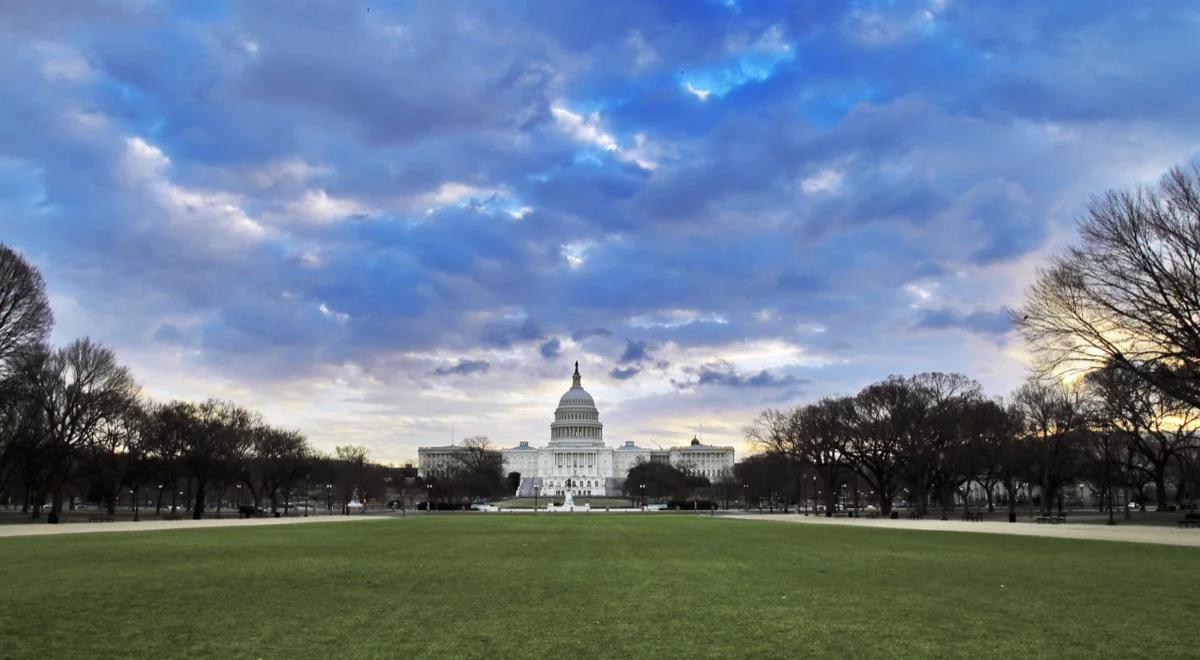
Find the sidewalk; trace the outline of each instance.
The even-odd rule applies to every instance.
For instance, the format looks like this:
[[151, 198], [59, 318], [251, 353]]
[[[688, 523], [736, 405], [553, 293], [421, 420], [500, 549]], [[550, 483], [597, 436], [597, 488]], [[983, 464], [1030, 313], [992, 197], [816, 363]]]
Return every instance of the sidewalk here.
[[726, 514], [721, 517], [733, 519], [828, 525], [844, 525], [905, 530], [1005, 534], [1013, 535], [1158, 544], [1193, 547], [1200, 547], [1200, 529], [1179, 529], [1164, 527], [1134, 526], [1111, 526], [1088, 524], [1039, 524], [1024, 522], [1013, 523], [1003, 522], [969, 522], [957, 520], [907, 520], [848, 518], [830, 518], [789, 514], [775, 514], [771, 515], [744, 513], [740, 514]]
[[136, 522], [90, 523], [69, 523], [53, 525], [44, 523], [12, 524], [0, 526], [0, 538], [65, 534], [168, 530], [242, 526], [256, 526], [367, 521], [388, 519], [399, 516], [387, 515], [334, 515], [326, 516], [239, 519], [235, 518], [168, 521], [152, 520]]

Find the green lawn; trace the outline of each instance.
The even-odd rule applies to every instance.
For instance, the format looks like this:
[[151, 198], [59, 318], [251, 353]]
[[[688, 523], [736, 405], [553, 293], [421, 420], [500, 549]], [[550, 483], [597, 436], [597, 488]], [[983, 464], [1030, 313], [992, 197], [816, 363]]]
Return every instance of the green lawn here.
[[530, 658], [692, 657], [1101, 656], [1195, 657], [1200, 587], [1200, 550], [1164, 546], [727, 520], [702, 516], [593, 516], [427, 516], [340, 523], [0, 539], [0, 657], [109, 657], [118, 656]]

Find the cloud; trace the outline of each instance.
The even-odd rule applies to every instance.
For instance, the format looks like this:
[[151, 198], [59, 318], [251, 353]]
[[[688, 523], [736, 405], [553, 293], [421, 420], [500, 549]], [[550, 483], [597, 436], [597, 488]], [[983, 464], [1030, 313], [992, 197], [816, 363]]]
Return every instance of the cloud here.
[[618, 380], [627, 380], [635, 376], [643, 370], [638, 367], [634, 367], [619, 368], [613, 368], [609, 373], [610, 376]]
[[561, 354], [561, 341], [557, 338], [552, 338], [542, 343], [539, 347], [539, 352], [544, 359], [553, 359], [557, 357]]
[[[1001, 309], [1015, 305], [1045, 255], [1074, 240], [1074, 223], [1093, 194], [1146, 181], [1200, 154], [1200, 129], [1194, 120], [1200, 63], [1195, 14], [1172, 7], [959, 3], [778, 5], [769, 3], [628, 3], [618, 0], [581, 13], [543, 4], [424, 4], [385, 6], [309, 3], [284, 11], [262, 2], [211, 12], [190, 6], [123, 3], [57, 9], [48, 3], [20, 3], [1, 20], [0, 207], [5, 240], [41, 267], [55, 301], [57, 344], [88, 334], [114, 347], [154, 397], [235, 397], [306, 429], [322, 447], [351, 437], [396, 460], [411, 459], [419, 443], [444, 442], [444, 420], [504, 440], [544, 433], [546, 398], [565, 378], [547, 362], [566, 352], [606, 380], [603, 393], [614, 437], [675, 426], [685, 416], [736, 430], [759, 409], [829, 392], [851, 392], [888, 373], [962, 370], [999, 395], [1020, 382], [1024, 366]], [[429, 378], [458, 368], [462, 355], [506, 375], [503, 393], [487, 378]]]
[[651, 359], [649, 352], [650, 348], [646, 341], [634, 340], [626, 340], [625, 346], [621, 355], [618, 359], [618, 363], [625, 364]]
[[440, 367], [432, 371], [432, 375], [440, 376], [457, 375], [466, 375], [486, 373], [490, 367], [489, 361], [481, 360], [460, 359], [451, 366]]
[[607, 337], [613, 334], [610, 330], [602, 327], [596, 327], [592, 328], [577, 330], [572, 333], [572, 340], [578, 342], [583, 341], [589, 338], [598, 337]]
[[936, 330], [953, 329], [960, 329], [976, 334], [996, 337], [1006, 335], [1013, 329], [1010, 312], [1006, 309], [979, 310], [968, 312], [946, 308], [932, 309], [922, 314], [917, 322], [917, 327]]
[[806, 380], [793, 375], [775, 375], [764, 369], [749, 374], [738, 371], [733, 364], [719, 359], [701, 364], [699, 367], [685, 369], [686, 372], [694, 376], [693, 380], [677, 382], [675, 386], [682, 390], [694, 387], [717, 386], [736, 388], [775, 388], [792, 386], [805, 383]]
[[530, 318], [516, 320], [502, 320], [489, 323], [483, 327], [481, 338], [485, 345], [498, 348], [507, 348], [516, 343], [540, 340], [543, 335], [541, 327], [536, 321]]

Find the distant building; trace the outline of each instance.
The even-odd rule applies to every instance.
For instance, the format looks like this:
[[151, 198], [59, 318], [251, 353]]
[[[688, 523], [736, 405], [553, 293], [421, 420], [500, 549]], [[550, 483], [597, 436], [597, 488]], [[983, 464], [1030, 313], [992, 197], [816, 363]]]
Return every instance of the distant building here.
[[[522, 475], [517, 495], [532, 496], [537, 492], [544, 495], [561, 496], [569, 492], [576, 496], [595, 496], [618, 495], [628, 470], [640, 462], [660, 461], [714, 480], [734, 465], [734, 447], [706, 445], [694, 438], [689, 446], [657, 450], [641, 447], [630, 441], [614, 448], [604, 445], [603, 428], [593, 397], [581, 387], [581, 376], [576, 363], [572, 386], [560, 399], [550, 430], [550, 440], [546, 447], [535, 447], [525, 440], [514, 447], [502, 450], [505, 473], [516, 472]], [[452, 446], [419, 448], [419, 468], [423, 476], [434, 472], [457, 460], [455, 455], [465, 449]]]
[[446, 471], [452, 467], [459, 464], [460, 457], [466, 454], [467, 450], [465, 447], [456, 445], [448, 445], [444, 446], [424, 447], [418, 448], [418, 474], [422, 477], [426, 477]]

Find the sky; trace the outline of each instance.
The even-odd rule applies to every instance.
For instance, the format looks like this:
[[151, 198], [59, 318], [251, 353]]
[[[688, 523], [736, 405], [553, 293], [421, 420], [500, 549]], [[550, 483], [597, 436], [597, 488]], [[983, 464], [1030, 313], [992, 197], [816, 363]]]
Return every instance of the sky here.
[[413, 461], [417, 447], [482, 434], [500, 447], [547, 442], [554, 409], [578, 360], [584, 385], [597, 400], [608, 443], [673, 446], [693, 437], [747, 451], [743, 429], [759, 411], [855, 391], [888, 375], [950, 370], [977, 378], [991, 395], [1006, 395], [1028, 372], [1028, 355], [1007, 316], [1048, 256], [1070, 243], [1091, 195], [1155, 181], [1168, 169], [1200, 159], [1200, 8], [1187, 3], [1069, 2], [462, 2], [16, 2], [0, 5], [0, 237], [42, 269], [56, 317], [54, 344], [87, 335], [114, 349], [153, 399], [230, 399], [260, 410], [269, 423], [301, 430], [319, 447], [364, 444], [377, 461]]

